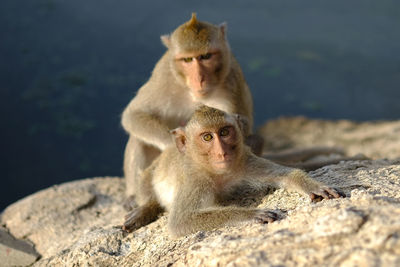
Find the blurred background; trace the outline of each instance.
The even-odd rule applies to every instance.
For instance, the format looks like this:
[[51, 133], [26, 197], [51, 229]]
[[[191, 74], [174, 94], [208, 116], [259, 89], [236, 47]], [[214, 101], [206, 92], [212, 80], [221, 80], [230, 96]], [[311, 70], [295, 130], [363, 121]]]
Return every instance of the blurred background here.
[[127, 136], [120, 125], [120, 114], [140, 86], [147, 81], [155, 64], [165, 50], [160, 41], [160, 35], [168, 33], [190, 18], [191, 12], [196, 11], [199, 19], [217, 24], [228, 22], [228, 36], [232, 49], [243, 69], [247, 81], [253, 93], [256, 125], [260, 126], [267, 120], [282, 116], [302, 115], [314, 118], [364, 120], [391, 120], [400, 118], [400, 2], [393, 0], [280, 1], [232, 0], [217, 1], [159, 0], [136, 1], [128, 0], [113, 1], [109, 0], [2, 0], [0, 4], [0, 68], [1, 164], [0, 211], [20, 198], [52, 185], [71, 180], [97, 176], [121, 176], [123, 152]]

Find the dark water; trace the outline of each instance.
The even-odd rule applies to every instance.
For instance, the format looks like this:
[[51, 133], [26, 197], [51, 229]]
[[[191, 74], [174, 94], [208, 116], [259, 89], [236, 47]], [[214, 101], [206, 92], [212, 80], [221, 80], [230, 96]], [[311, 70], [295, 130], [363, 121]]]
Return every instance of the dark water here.
[[148, 78], [155, 63], [164, 51], [158, 36], [169, 32], [189, 18], [192, 11], [197, 11], [199, 19], [215, 23], [228, 22], [228, 35], [233, 51], [241, 64], [254, 96], [256, 124], [260, 125], [266, 120], [282, 115], [305, 115], [310, 117], [336, 119], [343, 118], [357, 120], [400, 119], [400, 2], [394, 0], [278, 1], [195, 1], [69, 0], [2, 0], [0, 4], [0, 67], [1, 165], [0, 210], [20, 198], [51, 185], [80, 178], [111, 175], [120, 176], [124, 146], [127, 138], [120, 125], [120, 114], [135, 92]]

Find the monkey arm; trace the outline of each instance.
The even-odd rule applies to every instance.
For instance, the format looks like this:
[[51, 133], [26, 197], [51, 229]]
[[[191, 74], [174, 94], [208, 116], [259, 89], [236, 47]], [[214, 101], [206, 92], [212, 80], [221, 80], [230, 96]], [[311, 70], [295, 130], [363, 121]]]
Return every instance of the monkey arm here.
[[[257, 215], [262, 213], [263, 210], [252, 208], [243, 208], [231, 206], [232, 207], [213, 207], [190, 211], [185, 214], [180, 214], [183, 215], [178, 217], [176, 212], [173, 217], [170, 213], [169, 224], [169, 229], [173, 236], [182, 236], [202, 230], [212, 230], [227, 225], [233, 225], [240, 222], [256, 219]], [[277, 215], [271, 212], [270, 221], [263, 218], [267, 223], [276, 220]], [[173, 220], [177, 220], [174, 223]]]
[[154, 115], [149, 112], [134, 110], [128, 107], [123, 113], [121, 122], [124, 129], [130, 134], [143, 141], [148, 144], [150, 144], [162, 150], [173, 143], [169, 130], [170, 130], [164, 122], [156, 115]]
[[279, 165], [260, 157], [251, 154], [248, 159], [245, 173], [247, 173], [248, 179], [253, 182], [258, 186], [267, 184], [275, 187], [293, 190], [306, 195], [310, 196], [311, 200], [316, 201], [324, 199], [338, 198], [344, 196], [344, 194], [333, 188], [331, 188], [321, 183], [314, 180], [305, 172], [299, 169]]
[[214, 203], [215, 195], [214, 186], [208, 177], [203, 180], [187, 182], [177, 193], [168, 218], [168, 224], [170, 233], [174, 236], [180, 236], [192, 233], [201, 230], [211, 230], [226, 225], [232, 225], [236, 223], [253, 219], [264, 223], [273, 221], [277, 219], [277, 215], [271, 211], [252, 208], [244, 208], [231, 206], [225, 207], [219, 207]]

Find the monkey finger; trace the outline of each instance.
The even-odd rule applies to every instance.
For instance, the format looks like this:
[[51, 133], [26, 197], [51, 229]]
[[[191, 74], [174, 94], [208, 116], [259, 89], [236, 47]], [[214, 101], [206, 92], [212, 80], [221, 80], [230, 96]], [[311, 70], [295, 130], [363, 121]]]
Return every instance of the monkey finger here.
[[319, 190], [319, 191], [314, 193], [314, 194], [318, 195], [318, 196], [323, 198], [324, 199], [330, 199], [329, 193], [327, 192], [323, 189]]
[[347, 197], [346, 196], [342, 191], [341, 191], [336, 188], [327, 188], [326, 191], [335, 198]]
[[344, 193], [343, 193], [338, 190], [334, 188], [333, 188], [328, 187], [324, 188], [324, 192], [330, 197], [328, 199], [338, 198], [343, 197], [345, 197]]
[[315, 202], [319, 202], [323, 200], [323, 196], [322, 198], [321, 196], [314, 193], [311, 193], [310, 195], [311, 201], [315, 203]]
[[324, 189], [323, 192], [323, 198], [326, 199], [331, 199], [335, 198], [331, 191], [330, 191], [326, 189]]
[[278, 218], [278, 214], [274, 212], [267, 210], [262, 210], [255, 216], [255, 220], [259, 223], [265, 224], [266, 223], [271, 223], [277, 220]]

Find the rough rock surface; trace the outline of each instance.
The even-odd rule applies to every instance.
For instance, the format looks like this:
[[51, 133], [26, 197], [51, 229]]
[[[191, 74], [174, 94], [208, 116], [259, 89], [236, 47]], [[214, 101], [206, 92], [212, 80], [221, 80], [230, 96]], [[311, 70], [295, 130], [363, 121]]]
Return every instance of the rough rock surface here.
[[34, 249], [32, 244], [23, 240], [17, 240], [7, 232], [4, 228], [0, 227], [0, 265], [5, 267], [6, 266], [26, 266], [32, 264], [37, 260], [39, 256]]
[[[276, 222], [265, 225], [249, 222], [236, 226], [201, 232], [177, 239], [170, 238], [166, 230], [166, 213], [153, 223], [130, 234], [123, 233], [119, 228], [125, 213], [121, 206], [124, 193], [124, 181], [119, 178], [95, 178], [71, 182], [49, 188], [27, 197], [9, 206], [2, 215], [1, 222], [15, 237], [30, 240], [43, 257], [33, 266], [259, 266], [400, 266], [400, 160], [395, 158], [400, 157], [399, 137], [395, 134], [400, 128], [400, 122], [388, 122], [383, 126], [378, 124], [366, 125], [376, 130], [377, 136], [370, 135], [368, 143], [354, 133], [352, 142], [350, 137], [340, 145], [354, 153], [362, 152], [373, 158], [388, 157], [392, 160], [385, 159], [346, 162], [321, 168], [309, 173], [313, 178], [343, 190], [348, 198], [311, 203], [307, 197], [280, 189], [266, 191], [263, 197], [246, 196], [240, 200], [241, 204], [247, 204], [279, 210], [283, 218]], [[294, 133], [307, 136], [307, 131], [302, 132], [302, 126], [315, 122], [305, 121]], [[365, 126], [357, 123], [350, 132], [367, 133], [359, 129]], [[321, 145], [336, 145], [335, 141], [321, 140]], [[348, 130], [337, 134], [344, 136], [350, 135]], [[301, 140], [297, 134], [292, 140]], [[312, 140], [311, 134], [303, 139]], [[381, 126], [387, 130], [381, 132]], [[275, 126], [274, 131], [281, 130]], [[360, 148], [357, 152], [357, 141]]]
[[396, 158], [400, 157], [400, 121], [353, 122], [348, 120], [327, 121], [327, 120], [308, 119], [304, 117], [295, 117], [287, 118], [283, 117], [278, 119], [267, 122], [264, 126], [259, 129], [259, 133], [264, 137], [265, 141], [264, 149], [266, 152], [301, 147], [324, 146], [339, 146], [345, 149], [349, 155], [353, 155], [361, 153], [373, 159], [386, 158]]

